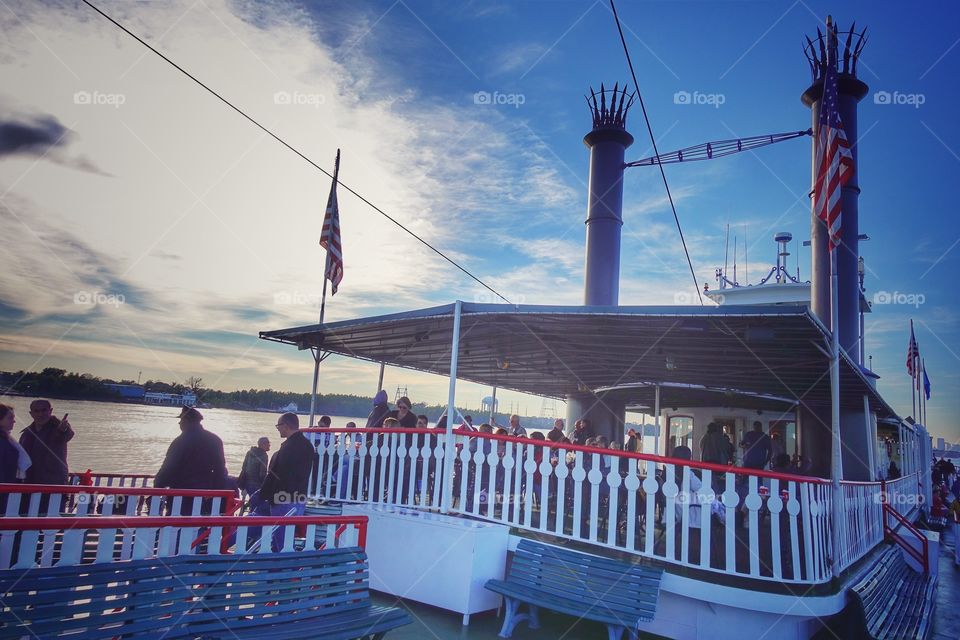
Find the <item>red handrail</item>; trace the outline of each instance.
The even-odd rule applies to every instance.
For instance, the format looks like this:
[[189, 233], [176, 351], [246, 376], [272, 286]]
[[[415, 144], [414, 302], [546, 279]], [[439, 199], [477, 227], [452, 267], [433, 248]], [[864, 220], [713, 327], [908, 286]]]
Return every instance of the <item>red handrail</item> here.
[[918, 562], [920, 563], [923, 568], [924, 573], [929, 573], [929, 551], [927, 538], [911, 523], [888, 504], [883, 503], [884, 514], [891, 514], [898, 523], [909, 531], [920, 540], [920, 544], [922, 551], [919, 552], [907, 543], [905, 539], [896, 532], [894, 528], [888, 526], [884, 517], [884, 528], [886, 536], [895, 542]]
[[[791, 474], [689, 460], [611, 449], [604, 449], [582, 445], [568, 444], [534, 439], [527, 437], [506, 436], [476, 432], [465, 433], [454, 430], [454, 434], [468, 437], [536, 445], [543, 447], [568, 451], [578, 451], [683, 466], [714, 471], [776, 479], [792, 482], [803, 482], [815, 484], [831, 484], [829, 479]], [[369, 433], [437, 435], [446, 433], [446, 429], [426, 429], [404, 428], [391, 429], [379, 428], [304, 428], [300, 431], [311, 433], [341, 433], [352, 434]]]

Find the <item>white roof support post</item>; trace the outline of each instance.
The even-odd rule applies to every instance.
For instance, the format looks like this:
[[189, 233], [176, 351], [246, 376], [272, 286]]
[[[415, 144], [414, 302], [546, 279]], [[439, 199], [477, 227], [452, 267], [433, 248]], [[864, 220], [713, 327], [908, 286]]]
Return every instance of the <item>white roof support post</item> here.
[[447, 420], [443, 472], [443, 485], [441, 501], [441, 513], [447, 513], [452, 506], [454, 462], [456, 456], [454, 419], [456, 414], [455, 405], [455, 397], [462, 309], [462, 301], [457, 300], [455, 304], [449, 377], [447, 412]]
[[873, 427], [873, 421], [871, 417], [869, 399], [868, 395], [864, 394], [863, 398], [864, 412], [865, 428], [867, 435], [868, 451], [869, 481], [876, 481], [876, 450], [877, 442], [876, 433]]
[[660, 455], [660, 425], [661, 413], [660, 390], [660, 386], [658, 383], [655, 387], [655, 414], [654, 418], [655, 426], [655, 440], [654, 455]]

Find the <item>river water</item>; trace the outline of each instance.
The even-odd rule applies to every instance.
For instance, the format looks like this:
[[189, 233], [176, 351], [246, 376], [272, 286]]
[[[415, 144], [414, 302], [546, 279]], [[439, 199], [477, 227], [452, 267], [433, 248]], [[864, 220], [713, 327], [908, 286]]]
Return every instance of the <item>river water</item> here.
[[[76, 434], [68, 446], [68, 464], [71, 471], [83, 471], [89, 468], [96, 472], [135, 473], [157, 473], [170, 442], [180, 433], [178, 422], [180, 408], [135, 404], [68, 400], [52, 400], [54, 413], [58, 418], [69, 412], [69, 420]], [[282, 441], [275, 427], [278, 414], [220, 409], [202, 409], [204, 427], [215, 433], [223, 440], [227, 466], [231, 475], [239, 474], [243, 458], [250, 447], [255, 445], [259, 437], [266, 436], [271, 439], [271, 453], [277, 450]], [[29, 404], [35, 398], [6, 396], [0, 402], [14, 406], [17, 421], [13, 431], [17, 434], [30, 423]], [[367, 418], [333, 416], [333, 427], [343, 427], [349, 420], [364, 426]], [[301, 416], [301, 425], [307, 425], [307, 416]]]

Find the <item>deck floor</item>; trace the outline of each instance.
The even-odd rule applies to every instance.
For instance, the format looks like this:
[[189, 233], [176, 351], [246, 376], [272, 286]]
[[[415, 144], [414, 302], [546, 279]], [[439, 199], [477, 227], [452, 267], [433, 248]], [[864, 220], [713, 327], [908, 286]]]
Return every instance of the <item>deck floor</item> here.
[[[403, 607], [410, 613], [413, 623], [390, 633], [387, 637], [392, 640], [495, 640], [503, 621], [493, 611], [472, 616], [469, 627], [462, 626], [460, 615], [411, 601], [400, 601], [396, 598], [385, 594], [374, 594], [373, 599], [379, 604]], [[954, 564], [953, 555], [956, 542], [951, 532], [945, 532], [941, 539], [939, 565], [939, 579], [933, 629], [929, 640], [957, 640], [960, 636], [960, 609], [957, 604], [960, 600], [960, 568]], [[519, 625], [512, 636], [517, 640], [529, 640], [547, 638], [562, 638], [566, 640], [593, 640], [606, 636], [604, 626], [588, 621], [578, 621], [572, 617], [545, 611], [541, 615], [542, 630], [537, 631], [529, 630], [524, 623]], [[837, 636], [824, 629], [815, 637], [825, 640], [839, 640]], [[660, 636], [642, 635], [643, 639], [654, 639]]]
[[960, 636], [960, 607], [957, 606], [960, 601], [960, 568], [954, 562], [954, 548], [958, 542], [955, 538], [950, 531], [941, 534], [939, 566], [939, 576], [934, 617], [934, 622], [931, 640], [957, 640]]
[[[462, 626], [461, 616], [438, 608], [407, 600], [399, 601], [395, 597], [384, 594], [375, 593], [372, 598], [376, 604], [402, 607], [409, 613], [413, 623], [387, 633], [387, 640], [496, 640], [504, 618], [492, 611], [471, 616], [469, 626]], [[518, 626], [512, 635], [513, 640], [542, 640], [547, 637], [567, 640], [594, 640], [607, 637], [605, 626], [589, 621], [579, 621], [573, 617], [541, 610], [541, 630], [529, 630], [524, 622]], [[643, 640], [655, 640], [663, 637], [648, 634], [644, 634], [639, 637]]]

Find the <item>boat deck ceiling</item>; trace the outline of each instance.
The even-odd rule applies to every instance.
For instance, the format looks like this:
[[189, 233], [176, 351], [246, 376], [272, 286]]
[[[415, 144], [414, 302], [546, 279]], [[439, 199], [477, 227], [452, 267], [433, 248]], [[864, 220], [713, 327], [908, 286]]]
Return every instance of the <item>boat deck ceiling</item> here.
[[[580, 391], [641, 383], [674, 383], [662, 388], [662, 406], [682, 405], [682, 400], [717, 396], [683, 389], [683, 385], [717, 388], [780, 398], [813, 407], [830, 406], [829, 333], [804, 307], [768, 306], [685, 307], [681, 306], [553, 306], [462, 303], [460, 347], [457, 378], [480, 384], [558, 398]], [[346, 356], [445, 376], [449, 374], [455, 304], [394, 314], [261, 332], [261, 338]], [[870, 396], [871, 406], [881, 418], [897, 416], [870, 384], [858, 365], [844, 354], [841, 359], [841, 407], [862, 411], [864, 394]], [[637, 394], [626, 394], [632, 404], [648, 404], [650, 385], [639, 384]]]

